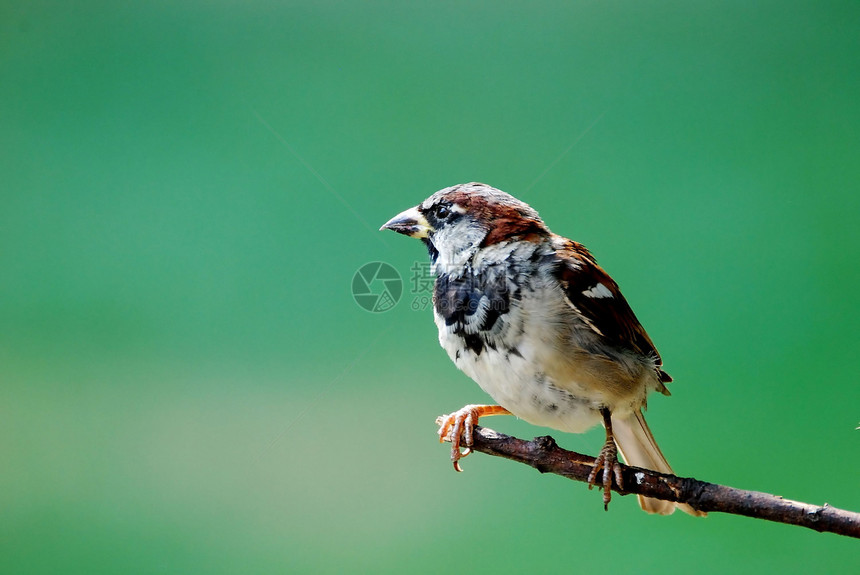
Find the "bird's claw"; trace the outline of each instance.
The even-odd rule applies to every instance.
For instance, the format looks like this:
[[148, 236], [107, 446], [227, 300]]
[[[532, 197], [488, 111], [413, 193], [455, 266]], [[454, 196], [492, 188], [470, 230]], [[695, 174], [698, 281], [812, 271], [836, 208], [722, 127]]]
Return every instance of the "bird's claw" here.
[[598, 474], [602, 470], [602, 482], [604, 507], [608, 512], [608, 505], [611, 500], [611, 492], [613, 476], [618, 489], [623, 491], [623, 486], [622, 469], [618, 460], [617, 447], [613, 439], [609, 437], [595, 460], [593, 468], [588, 477], [589, 490], [594, 487]]
[[509, 410], [497, 405], [468, 405], [450, 414], [441, 416], [436, 419], [436, 424], [440, 426], [438, 432], [440, 442], [449, 440], [452, 444], [451, 460], [456, 471], [462, 471], [458, 461], [472, 452], [474, 426], [478, 424], [479, 417], [493, 415], [510, 414]]
[[[447, 441], [452, 442], [451, 455], [451, 460], [456, 471], [463, 472], [458, 460], [472, 453], [471, 447], [473, 443], [473, 430], [480, 416], [478, 406], [468, 405], [453, 413], [438, 417], [435, 422], [440, 426], [438, 432], [440, 442]], [[464, 445], [465, 449], [461, 450]]]

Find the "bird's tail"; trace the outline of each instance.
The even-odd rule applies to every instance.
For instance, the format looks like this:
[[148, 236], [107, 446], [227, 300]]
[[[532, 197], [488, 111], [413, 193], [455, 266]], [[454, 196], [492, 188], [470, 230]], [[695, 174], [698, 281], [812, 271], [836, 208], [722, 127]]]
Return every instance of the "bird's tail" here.
[[[662, 473], [675, 475], [673, 471], [659, 448], [640, 410], [636, 409], [635, 412], [623, 418], [612, 418], [612, 427], [617, 446], [627, 465], [644, 468]], [[673, 513], [676, 507], [693, 516], [704, 517], [706, 513], [696, 510], [688, 505], [644, 497], [638, 496], [641, 508], [646, 512], [667, 515]]]

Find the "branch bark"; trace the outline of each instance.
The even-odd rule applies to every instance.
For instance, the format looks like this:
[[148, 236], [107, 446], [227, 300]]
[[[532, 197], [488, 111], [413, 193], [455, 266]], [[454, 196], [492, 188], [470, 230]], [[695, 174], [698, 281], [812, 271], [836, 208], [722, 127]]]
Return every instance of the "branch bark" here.
[[[860, 539], [860, 514], [832, 507], [826, 504], [819, 506], [785, 499], [771, 494], [745, 490], [623, 465], [622, 476], [626, 491], [620, 491], [614, 482], [612, 489], [622, 495], [637, 494], [659, 499], [688, 504], [701, 511], [729, 513], [805, 527], [820, 532], [829, 532]], [[594, 465], [595, 458], [560, 448], [552, 437], [544, 436], [528, 441], [505, 435], [477, 425], [474, 429], [472, 450], [517, 461], [533, 467], [542, 473], [552, 473], [585, 483]]]

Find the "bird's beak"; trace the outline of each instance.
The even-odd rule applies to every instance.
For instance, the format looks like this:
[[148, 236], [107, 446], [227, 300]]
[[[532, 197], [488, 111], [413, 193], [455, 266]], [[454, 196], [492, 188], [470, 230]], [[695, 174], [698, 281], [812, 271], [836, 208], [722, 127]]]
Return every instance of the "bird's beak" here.
[[410, 237], [420, 239], [427, 238], [429, 233], [434, 230], [425, 217], [421, 214], [416, 206], [405, 211], [394, 217], [383, 225], [380, 230], [388, 229]]

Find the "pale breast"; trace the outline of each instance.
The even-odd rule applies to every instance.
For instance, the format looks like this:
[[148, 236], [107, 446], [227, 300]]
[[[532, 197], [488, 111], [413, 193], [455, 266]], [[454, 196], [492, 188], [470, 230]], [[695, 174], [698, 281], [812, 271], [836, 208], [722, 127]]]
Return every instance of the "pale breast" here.
[[[646, 391], [645, 385], [631, 384], [631, 371], [623, 360], [596, 355], [585, 347], [592, 346], [593, 333], [585, 324], [577, 323], [556, 282], [549, 277], [529, 276], [507, 285], [505, 294], [498, 293], [499, 278], [470, 279], [467, 286], [453, 284], [449, 277], [440, 284], [445, 290], [437, 289], [434, 318], [438, 327], [440, 344], [459, 368], [471, 378], [500, 405], [530, 423], [570, 432], [583, 432], [601, 421], [598, 408], [605, 406], [620, 414], [643, 404]], [[448, 298], [444, 305], [437, 304], [443, 298]]]

